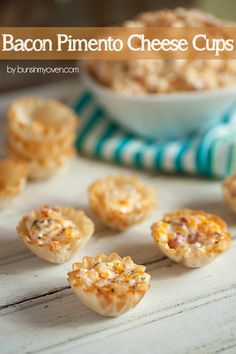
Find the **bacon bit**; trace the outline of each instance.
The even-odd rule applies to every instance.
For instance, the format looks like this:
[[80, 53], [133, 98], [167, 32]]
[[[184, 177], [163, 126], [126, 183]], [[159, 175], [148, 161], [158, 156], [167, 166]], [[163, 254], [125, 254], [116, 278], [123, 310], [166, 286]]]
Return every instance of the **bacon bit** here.
[[35, 219], [32, 225], [32, 227], [36, 226], [38, 222], [38, 221], [39, 220]]
[[48, 210], [44, 209], [43, 210], [42, 208], [41, 213], [43, 216], [48, 216]]
[[168, 244], [170, 248], [176, 248], [181, 245], [185, 242], [185, 237], [183, 235], [179, 234], [175, 234], [174, 237], [171, 238], [168, 242]]
[[194, 233], [196, 234], [192, 234], [188, 235], [188, 242], [189, 244], [193, 244], [197, 242], [198, 242], [200, 236], [199, 232]]
[[188, 222], [187, 218], [183, 217], [180, 218], [182, 219], [180, 219], [182, 223], [187, 224]]
[[217, 232], [214, 234], [215, 238], [215, 242], [216, 246], [221, 240], [221, 236], [220, 233]]

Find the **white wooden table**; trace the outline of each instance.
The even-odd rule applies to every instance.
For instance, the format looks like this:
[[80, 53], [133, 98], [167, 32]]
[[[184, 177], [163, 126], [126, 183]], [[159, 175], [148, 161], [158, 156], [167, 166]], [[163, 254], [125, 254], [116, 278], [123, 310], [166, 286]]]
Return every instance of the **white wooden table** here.
[[[155, 246], [150, 235], [150, 226], [153, 220], [161, 217], [163, 213], [180, 208], [201, 208], [220, 215], [227, 221], [233, 234], [236, 232], [236, 218], [223, 203], [220, 182], [200, 179], [168, 176], [138, 172], [139, 176], [156, 188], [159, 196], [159, 205], [153, 216], [146, 222], [120, 234], [115, 234], [103, 226], [96, 220], [96, 232], [90, 241], [78, 254], [74, 259], [62, 265], [51, 265], [42, 261], [32, 254], [17, 237], [15, 227], [22, 215], [43, 204], [54, 204], [71, 205], [82, 208], [94, 218], [89, 211], [87, 201], [87, 187], [95, 177], [101, 177], [118, 172], [129, 173], [128, 169], [84, 158], [78, 158], [66, 169], [47, 181], [28, 184], [24, 194], [14, 201], [11, 207], [0, 212], [0, 353], [79, 353], [86, 354], [103, 353], [110, 354], [126, 353], [149, 354], [184, 353], [188, 354], [201, 353], [236, 353], [236, 253], [235, 244], [229, 252], [205, 268], [194, 270], [189, 270], [171, 262], [161, 255]], [[73, 262], [85, 255], [94, 255], [99, 251], [109, 252], [116, 251], [123, 256], [130, 255], [136, 262], [146, 265], [152, 277], [151, 288], [143, 300], [133, 311], [114, 319], [102, 318], [83, 306], [72, 292], [67, 282], [67, 272]], [[2, 111], [6, 106], [15, 95], [1, 98]], [[68, 96], [74, 91], [75, 84], [71, 83], [67, 89]], [[35, 92], [46, 96], [48, 90], [42, 87]], [[60, 92], [51, 88], [49, 94], [59, 96]], [[4, 124], [2, 119], [1, 130]]]

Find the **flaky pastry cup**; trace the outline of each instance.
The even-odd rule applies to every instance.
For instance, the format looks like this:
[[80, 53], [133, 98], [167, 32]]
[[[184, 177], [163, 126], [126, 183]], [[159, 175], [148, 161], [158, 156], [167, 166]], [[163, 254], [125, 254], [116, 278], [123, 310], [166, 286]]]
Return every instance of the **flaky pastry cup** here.
[[136, 176], [131, 176], [120, 175], [116, 176], [110, 176], [106, 178], [94, 181], [88, 189], [90, 206], [97, 216], [109, 227], [118, 230], [122, 230], [141, 222], [148, 218], [156, 206], [156, 194], [153, 188], [145, 185], [140, 182]]
[[[92, 310], [103, 316], [112, 317], [118, 316], [134, 308], [141, 300], [149, 288], [150, 275], [145, 272], [145, 267], [141, 265], [135, 265], [130, 257], [121, 258], [117, 253], [112, 253], [107, 256], [100, 252], [96, 257], [83, 257], [82, 262], [73, 264], [72, 269], [68, 274], [68, 280], [72, 288], [83, 304]], [[117, 280], [116, 276], [109, 280], [107, 277], [110, 271], [106, 272], [106, 268], [111, 262], [118, 263], [113, 266], [116, 267], [117, 277], [122, 276], [127, 263], [130, 264], [134, 264], [134, 273], [125, 276], [125, 280]], [[133, 285], [129, 285], [129, 279], [133, 277], [138, 277], [139, 281], [133, 281]]]
[[163, 219], [154, 223], [151, 228], [153, 238], [161, 252], [174, 261], [182, 264], [187, 267], [196, 268], [206, 265], [220, 255], [227, 251], [230, 247], [232, 243], [230, 234], [224, 221], [218, 216], [199, 210], [179, 210], [174, 213], [166, 214], [164, 215]]
[[52, 158], [51, 157], [43, 159], [27, 159], [24, 157], [19, 155], [11, 146], [7, 145], [7, 151], [10, 156], [20, 159], [28, 165], [28, 171], [29, 179], [36, 180], [48, 178], [52, 176], [57, 173], [59, 169], [76, 156], [76, 152], [74, 148], [70, 148], [64, 151], [61, 151], [61, 154]]
[[94, 224], [90, 218], [88, 218], [82, 210], [78, 210], [71, 207], [58, 207], [63, 217], [67, 219], [72, 221], [79, 230], [79, 237], [68, 240], [68, 242], [52, 241], [50, 243], [46, 243], [41, 244], [36, 240], [32, 240], [29, 234], [28, 230], [26, 226], [27, 216], [23, 217], [18, 226], [17, 227], [17, 231], [20, 238], [32, 252], [40, 258], [51, 263], [58, 264], [63, 263], [73, 257], [76, 252], [87, 242], [94, 232]]
[[236, 175], [233, 175], [226, 178], [223, 184], [223, 192], [224, 198], [226, 202], [230, 208], [235, 214], [236, 212]]
[[74, 158], [76, 154], [74, 149], [69, 149], [67, 152], [63, 153], [59, 156], [56, 156], [58, 157], [53, 159], [37, 160], [31, 160], [29, 163], [29, 178], [32, 180], [38, 180], [48, 178], [52, 176], [56, 173], [72, 159]]
[[11, 200], [22, 192], [25, 186], [28, 176], [28, 170], [26, 164], [18, 159], [12, 158], [7, 158], [5, 159], [0, 159], [0, 207], [2, 207], [9, 203]]
[[7, 129], [7, 142], [10, 147], [19, 155], [27, 159], [45, 159], [52, 158], [61, 154], [61, 152], [72, 147], [73, 147], [75, 139], [75, 132], [73, 132], [64, 137], [64, 138], [57, 141], [49, 142], [36, 141], [24, 140], [21, 137]]
[[67, 106], [56, 100], [49, 100], [32, 97], [24, 97], [13, 102], [8, 111], [8, 127], [11, 132], [13, 132], [19, 136], [24, 140], [45, 142], [48, 141], [54, 141], [58, 139], [62, 139], [75, 130], [78, 124], [78, 120], [76, 114]]

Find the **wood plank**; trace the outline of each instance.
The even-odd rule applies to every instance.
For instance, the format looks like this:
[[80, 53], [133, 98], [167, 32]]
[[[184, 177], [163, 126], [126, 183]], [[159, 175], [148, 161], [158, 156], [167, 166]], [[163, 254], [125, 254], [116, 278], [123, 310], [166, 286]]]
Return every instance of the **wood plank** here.
[[[84, 307], [70, 290], [66, 290], [56, 298], [45, 297], [45, 301], [27, 308], [18, 309], [14, 312], [3, 312], [0, 321], [1, 347], [4, 353], [16, 353], [33, 352], [50, 348], [51, 354], [53, 346], [64, 345], [63, 349], [67, 352], [71, 346], [77, 347], [87, 345], [92, 341], [96, 342], [95, 347], [99, 341], [114, 335], [122, 338], [125, 333], [133, 328], [143, 327], [145, 331], [145, 337], [148, 332], [145, 327], [156, 323], [159, 339], [163, 338], [164, 329], [170, 325], [170, 319], [175, 320], [172, 330], [187, 331], [191, 315], [185, 313], [193, 311], [204, 320], [204, 324], [212, 318], [212, 336], [218, 328], [214, 328], [214, 311], [218, 313], [217, 321], [224, 315], [221, 330], [225, 339], [229, 334], [229, 325], [222, 326], [230, 321], [232, 328], [236, 312], [231, 310], [235, 308], [236, 286], [235, 272], [228, 269], [236, 269], [235, 247], [226, 256], [218, 258], [215, 262], [204, 268], [195, 270], [188, 270], [166, 260], [157, 265], [150, 266], [149, 270], [152, 277], [151, 288], [146, 296], [136, 309], [124, 315], [114, 319], [104, 319]], [[187, 322], [179, 320], [176, 317], [184, 313], [187, 318]], [[203, 324], [198, 321], [199, 330], [203, 336], [204, 331]], [[193, 344], [196, 339], [191, 333], [191, 340]], [[9, 341], [10, 336], [14, 336], [14, 341]], [[235, 335], [231, 328], [231, 335]], [[200, 313], [195, 309], [201, 309]], [[185, 345], [189, 344], [185, 341]]]
[[[212, 302], [200, 303], [195, 304], [195, 307], [186, 309], [182, 312], [182, 308], [177, 314], [154, 319], [148, 323], [141, 326], [131, 328], [115, 333], [106, 333], [106, 337], [94, 338], [90, 337], [90, 341], [81, 345], [79, 342], [61, 345], [59, 348], [53, 348], [45, 353], [64, 352], [68, 352], [71, 354], [77, 354], [79, 349], [82, 353], [90, 354], [94, 354], [95, 347], [97, 352], [105, 352], [111, 354], [116, 354], [119, 347], [122, 354], [137, 353], [160, 353], [171, 354], [175, 353], [188, 354], [232, 353], [236, 353], [236, 312], [232, 312], [232, 308], [235, 304], [236, 294], [230, 296], [226, 296], [220, 299], [216, 298]], [[222, 310], [226, 314], [222, 322]]]

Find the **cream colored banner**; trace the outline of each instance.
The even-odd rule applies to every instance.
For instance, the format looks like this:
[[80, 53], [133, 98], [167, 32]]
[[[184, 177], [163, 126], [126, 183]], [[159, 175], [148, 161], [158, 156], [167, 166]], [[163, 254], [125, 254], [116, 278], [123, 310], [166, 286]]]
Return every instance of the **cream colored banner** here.
[[166, 27], [160, 28], [155, 27], [137, 28], [111, 27], [11, 27], [0, 27], [0, 60], [35, 60], [40, 59], [51, 60], [100, 59], [158, 59], [162, 58], [167, 59], [236, 59], [236, 28], [228, 27], [188, 28], [170, 28]]

